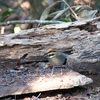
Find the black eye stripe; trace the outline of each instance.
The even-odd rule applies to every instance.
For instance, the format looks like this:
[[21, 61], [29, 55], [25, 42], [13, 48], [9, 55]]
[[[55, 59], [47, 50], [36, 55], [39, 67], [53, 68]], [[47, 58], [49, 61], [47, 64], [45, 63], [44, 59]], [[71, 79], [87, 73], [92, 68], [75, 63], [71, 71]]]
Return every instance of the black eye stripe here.
[[57, 51], [50, 51], [47, 53], [55, 52]]
[[54, 56], [56, 51], [49, 51], [48, 53], [47, 51], [47, 55], [46, 53], [47, 57]]
[[48, 54], [48, 56], [54, 56], [54, 54]]
[[47, 55], [54, 54], [56, 51], [50, 51], [45, 54]]
[[57, 51], [52, 50], [54, 51], [50, 51], [44, 54], [45, 58], [46, 56], [50, 57], [48, 56], [54, 56], [56, 54], [53, 54]]

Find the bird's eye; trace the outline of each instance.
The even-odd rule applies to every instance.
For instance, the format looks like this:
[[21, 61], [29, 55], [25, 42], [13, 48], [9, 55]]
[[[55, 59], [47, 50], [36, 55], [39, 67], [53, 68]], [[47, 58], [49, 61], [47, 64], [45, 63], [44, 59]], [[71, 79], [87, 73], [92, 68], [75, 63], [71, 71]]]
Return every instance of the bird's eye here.
[[54, 56], [54, 54], [48, 54], [48, 56]]
[[50, 51], [44, 54], [45, 57], [49, 57], [54, 56], [56, 51]]
[[47, 53], [51, 53], [56, 51], [50, 51]]

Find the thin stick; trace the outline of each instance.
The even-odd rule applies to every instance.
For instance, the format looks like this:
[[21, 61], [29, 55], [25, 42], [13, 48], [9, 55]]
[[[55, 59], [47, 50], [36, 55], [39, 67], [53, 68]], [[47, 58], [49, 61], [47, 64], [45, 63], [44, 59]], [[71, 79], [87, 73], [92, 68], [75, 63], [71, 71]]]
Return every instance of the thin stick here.
[[66, 23], [61, 21], [56, 21], [52, 20], [54, 21], [50, 20], [15, 20], [13, 21], [9, 21], [0, 23], [0, 26], [5, 26], [13, 24], [30, 24], [28, 23], [37, 24], [55, 24]]
[[65, 0], [62, 1], [68, 6], [68, 7], [74, 15], [77, 20], [79, 20], [79, 18], [75, 12], [73, 10]]

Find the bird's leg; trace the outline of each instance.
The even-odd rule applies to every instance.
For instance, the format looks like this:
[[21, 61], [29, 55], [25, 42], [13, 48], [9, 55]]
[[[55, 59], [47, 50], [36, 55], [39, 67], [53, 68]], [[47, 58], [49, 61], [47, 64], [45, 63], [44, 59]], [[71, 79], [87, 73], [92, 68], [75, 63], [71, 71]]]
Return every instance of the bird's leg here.
[[62, 66], [61, 67], [61, 75], [63, 75]]
[[52, 68], [51, 75], [53, 75], [54, 69], [54, 65]]
[[[52, 68], [51, 75], [55, 74], [54, 73], [54, 67], [55, 69], [54, 65]], [[62, 66], [61, 68], [61, 75], [63, 75]]]
[[67, 61], [66, 63], [66, 67], [67, 73], [70, 69], [70, 66], [69, 68]]

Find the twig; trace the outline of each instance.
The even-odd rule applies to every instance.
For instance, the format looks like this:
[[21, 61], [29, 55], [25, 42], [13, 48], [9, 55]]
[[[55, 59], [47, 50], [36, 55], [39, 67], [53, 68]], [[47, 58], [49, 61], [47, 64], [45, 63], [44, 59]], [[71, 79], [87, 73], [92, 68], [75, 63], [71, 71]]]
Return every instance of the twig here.
[[74, 15], [77, 20], [79, 20], [79, 18], [75, 12], [73, 10], [65, 0], [62, 1], [68, 6], [68, 7]]
[[51, 21], [47, 20], [15, 20], [13, 21], [9, 21], [0, 23], [0, 26], [5, 26], [13, 24], [27, 24], [31, 23], [36, 24], [55, 24], [66, 23], [61, 21], [56, 21], [52, 20], [54, 21], [50, 20]]

